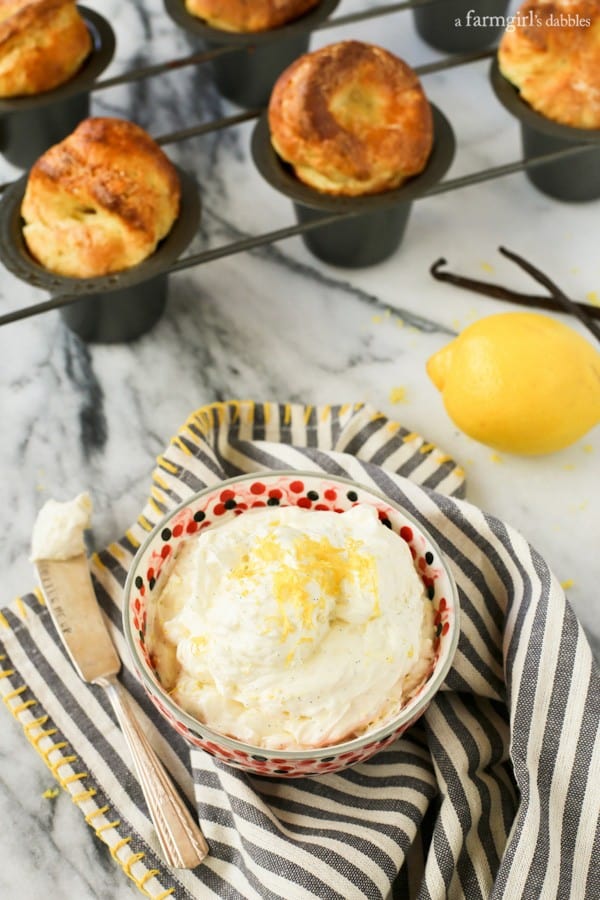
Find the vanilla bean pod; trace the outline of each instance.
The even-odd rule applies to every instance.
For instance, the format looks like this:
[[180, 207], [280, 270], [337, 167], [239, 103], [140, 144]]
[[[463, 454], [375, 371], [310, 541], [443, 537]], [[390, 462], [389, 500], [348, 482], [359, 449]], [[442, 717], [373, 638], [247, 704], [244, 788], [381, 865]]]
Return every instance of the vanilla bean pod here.
[[547, 288], [554, 300], [559, 304], [563, 311], [574, 316], [600, 341], [600, 327], [588, 314], [588, 310], [569, 298], [550, 278], [526, 260], [517, 254], [503, 247], [499, 247], [499, 252], [504, 256], [514, 262], [538, 282]]
[[[432, 264], [429, 271], [434, 279], [454, 285], [476, 293], [527, 307], [533, 307], [556, 312], [565, 312], [564, 306], [555, 297], [523, 293], [512, 290], [500, 285], [467, 277], [450, 272], [441, 270], [447, 263], [446, 258], [440, 258]], [[571, 301], [577, 308], [592, 319], [600, 319], [600, 308], [587, 304]]]

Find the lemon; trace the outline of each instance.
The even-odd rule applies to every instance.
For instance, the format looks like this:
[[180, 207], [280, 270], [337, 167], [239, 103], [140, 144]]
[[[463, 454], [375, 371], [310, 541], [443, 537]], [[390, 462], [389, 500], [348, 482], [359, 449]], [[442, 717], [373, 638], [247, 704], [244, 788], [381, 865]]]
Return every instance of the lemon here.
[[428, 360], [427, 371], [435, 386], [441, 391], [445, 408], [453, 422], [464, 432], [477, 441], [503, 451], [520, 454], [545, 454], [567, 447], [600, 422], [600, 353], [584, 338], [571, 328], [545, 315], [525, 312], [508, 312], [485, 317], [469, 326], [455, 339]]

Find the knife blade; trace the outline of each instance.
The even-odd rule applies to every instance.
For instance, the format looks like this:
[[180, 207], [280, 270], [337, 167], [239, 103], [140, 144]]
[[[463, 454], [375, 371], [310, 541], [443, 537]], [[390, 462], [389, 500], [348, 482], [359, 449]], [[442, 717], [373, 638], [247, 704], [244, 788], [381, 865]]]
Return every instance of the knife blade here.
[[116, 677], [121, 668], [121, 662], [104, 620], [96, 597], [86, 555], [82, 554], [65, 560], [51, 559], [36, 559], [34, 563], [49, 612], [59, 635], [76, 670], [84, 681], [105, 688], [132, 755], [136, 771], [161, 848], [169, 865], [178, 868], [194, 868], [207, 856], [208, 846], [198, 824], [193, 818], [177, 792], [173, 782], [148, 741], [127, 700]]
[[82, 554], [66, 560], [37, 560], [36, 566], [40, 583], [51, 617], [75, 668], [84, 681], [94, 683], [99, 677], [115, 675], [120, 671], [121, 662], [105, 624], [94, 591], [86, 556]]

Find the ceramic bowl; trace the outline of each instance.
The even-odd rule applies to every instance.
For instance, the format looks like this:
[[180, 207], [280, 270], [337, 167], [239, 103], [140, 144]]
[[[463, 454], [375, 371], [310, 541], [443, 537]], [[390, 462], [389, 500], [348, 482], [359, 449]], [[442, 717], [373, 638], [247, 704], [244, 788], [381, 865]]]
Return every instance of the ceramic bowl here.
[[[258, 775], [294, 777], [334, 772], [367, 759], [394, 741], [421, 716], [446, 677], [457, 645], [459, 633], [459, 605], [456, 587], [448, 566], [436, 544], [423, 528], [403, 509], [372, 490], [345, 479], [322, 474], [293, 471], [252, 474], [231, 479], [197, 493], [174, 510], [158, 524], [138, 551], [128, 575], [124, 592], [124, 632], [135, 668], [149, 696], [168, 724], [192, 745], [233, 766]], [[217, 732], [183, 711], [162, 687], [147, 647], [146, 634], [148, 605], [161, 585], [161, 575], [179, 544], [193, 535], [243, 514], [249, 509], [267, 506], [295, 506], [317, 510], [345, 511], [358, 503], [376, 508], [383, 527], [389, 527], [408, 543], [416, 568], [435, 611], [435, 661], [429, 676], [395, 719], [355, 739], [316, 749], [290, 750], [272, 750], [250, 745]]]

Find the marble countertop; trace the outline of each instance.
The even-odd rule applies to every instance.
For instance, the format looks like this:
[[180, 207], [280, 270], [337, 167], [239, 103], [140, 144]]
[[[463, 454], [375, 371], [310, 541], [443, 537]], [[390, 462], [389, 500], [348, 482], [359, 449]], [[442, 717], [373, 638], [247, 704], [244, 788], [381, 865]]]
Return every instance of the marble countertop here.
[[[524, 459], [496, 453], [462, 435], [450, 421], [424, 369], [428, 357], [471, 321], [512, 307], [435, 282], [427, 272], [432, 262], [443, 255], [454, 270], [530, 292], [535, 286], [496, 251], [504, 244], [543, 269], [573, 298], [594, 300], [600, 293], [600, 260], [597, 253], [599, 202], [568, 206], [538, 194], [521, 173], [416, 202], [401, 248], [389, 262], [358, 271], [331, 268], [313, 259], [298, 237], [172, 275], [167, 313], [150, 333], [131, 345], [86, 345], [67, 331], [54, 311], [0, 329], [1, 474], [0, 485], [1, 532], [5, 557], [2, 605], [34, 584], [28, 557], [31, 530], [38, 508], [49, 497], [65, 499], [89, 488], [95, 502], [95, 537], [98, 547], [118, 537], [135, 518], [145, 497], [155, 458], [192, 410], [211, 401], [233, 398], [321, 403], [365, 401], [441, 446], [465, 466], [469, 500], [520, 529], [567, 585], [569, 598], [595, 650], [600, 651], [598, 572], [600, 428], [560, 454]], [[65, 795], [45, 800], [42, 795], [54, 781], [8, 714], [0, 714], [0, 819], [13, 824], [0, 834], [0, 896], [5, 900], [36, 900], [45, 896], [122, 899], [137, 895]], [[170, 157], [196, 175], [202, 187], [203, 219], [194, 250], [293, 224], [292, 206], [259, 178], [249, 158], [250, 123], [168, 146]], [[494, 98], [487, 81], [488, 61], [424, 77], [426, 92], [452, 121], [459, 147], [448, 177], [455, 177], [520, 158], [519, 128]], [[157, 135], [235, 110], [216, 95], [208, 67], [188, 68], [94, 94], [92, 113], [127, 116]], [[119, 39], [109, 74], [191, 52], [197, 45], [170, 21], [158, 0], [87, 2], [110, 19]], [[345, 36], [381, 43], [416, 66], [438, 57], [416, 36], [409, 11], [313, 35], [313, 48]], [[46, 296], [3, 272], [0, 278], [0, 308], [4, 311], [43, 300]], [[342, 0], [337, 15], [364, 8], [367, 3]], [[0, 161], [0, 182], [20, 174]]]

